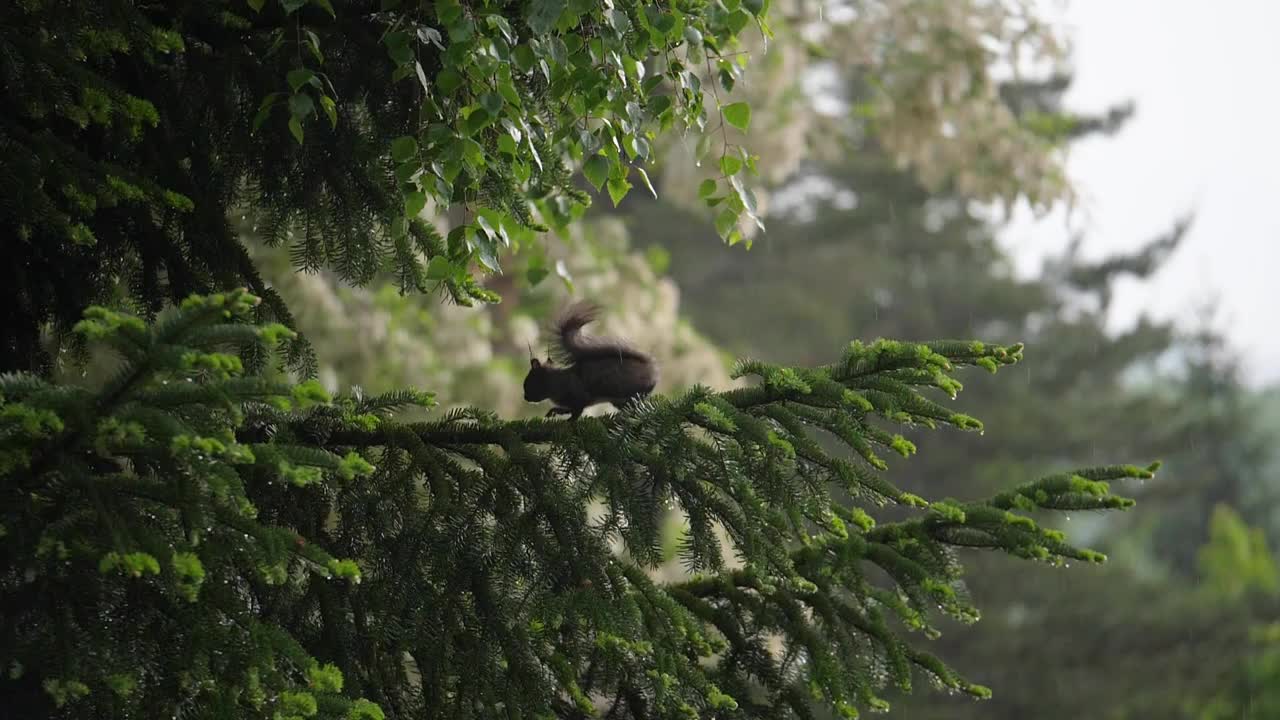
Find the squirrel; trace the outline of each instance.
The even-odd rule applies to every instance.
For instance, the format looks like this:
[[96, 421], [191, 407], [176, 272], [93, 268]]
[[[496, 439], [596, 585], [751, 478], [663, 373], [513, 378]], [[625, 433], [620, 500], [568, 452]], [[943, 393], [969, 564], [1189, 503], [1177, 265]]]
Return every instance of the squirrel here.
[[554, 405], [545, 415], [568, 414], [570, 420], [576, 420], [586, 407], [607, 402], [619, 408], [629, 402], [649, 395], [657, 384], [658, 368], [655, 359], [620, 339], [601, 337], [583, 337], [581, 329], [597, 318], [599, 307], [589, 302], [579, 302], [569, 307], [559, 315], [553, 326], [555, 348], [545, 362], [530, 356], [530, 369], [523, 383], [525, 401], [537, 403], [550, 398]]

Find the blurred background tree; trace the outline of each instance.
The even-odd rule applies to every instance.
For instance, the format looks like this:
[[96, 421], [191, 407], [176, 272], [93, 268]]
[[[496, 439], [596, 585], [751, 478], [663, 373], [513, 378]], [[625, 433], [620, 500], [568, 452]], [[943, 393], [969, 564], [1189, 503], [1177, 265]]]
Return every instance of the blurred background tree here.
[[[1169, 458], [1170, 476], [1139, 493], [1144, 512], [1108, 519], [1074, 515], [1063, 526], [1108, 548], [1117, 565], [1079, 575], [974, 561], [984, 579], [974, 592], [986, 610], [985, 623], [943, 637], [949, 656], [983, 670], [997, 692], [992, 702], [970, 707], [923, 695], [900, 699], [894, 716], [917, 718], [1229, 717], [1256, 717], [1277, 695], [1264, 681], [1275, 674], [1275, 561], [1265, 548], [1276, 543], [1276, 391], [1256, 392], [1242, 385], [1232, 352], [1209, 316], [1185, 328], [1141, 318], [1130, 327], [1108, 331], [1109, 309], [1116, 282], [1148, 279], [1174, 251], [1190, 220], [1171, 218], [1171, 231], [1129, 254], [1094, 262], [1081, 259], [1078, 242], [1032, 277], [1017, 277], [1008, 251], [997, 240], [998, 218], [958, 180], [942, 182], [896, 160], [873, 121], [854, 113], [843, 116], [849, 151], [806, 161], [795, 176], [774, 190], [769, 230], [750, 254], [716, 254], [693, 218], [635, 203], [627, 222], [672, 257], [671, 270], [697, 328], [731, 351], [783, 362], [810, 362], [821, 355], [823, 339], [854, 333], [863, 337], [977, 336], [1025, 341], [1038, 361], [1019, 369], [1026, 381], [1002, 388], [977, 378], [965, 389], [993, 430], [977, 442], [958, 442], [894, 468], [911, 488], [961, 497], [976, 496], [1046, 463], [1067, 467], [1118, 452]], [[1132, 108], [1120, 105], [1097, 117], [1073, 116], [1060, 106], [1070, 76], [1000, 87], [1011, 112], [1040, 124], [1056, 144], [1119, 129]], [[1045, 645], [1063, 651], [1052, 672], [1032, 677], [1024, 669]], [[854, 74], [847, 94], [856, 100], [874, 92]]]

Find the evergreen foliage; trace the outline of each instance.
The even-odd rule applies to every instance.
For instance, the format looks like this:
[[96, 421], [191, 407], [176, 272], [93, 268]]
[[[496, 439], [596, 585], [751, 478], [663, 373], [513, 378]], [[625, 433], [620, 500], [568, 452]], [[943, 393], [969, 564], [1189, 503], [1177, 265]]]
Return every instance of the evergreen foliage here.
[[[989, 548], [1048, 562], [1103, 560], [1032, 520], [1027, 511], [1124, 508], [1131, 502], [1110, 493], [1107, 480], [1150, 476], [1155, 468], [1102, 467], [1051, 476], [980, 501], [927, 500], [900, 490], [883, 477], [884, 451], [909, 456], [916, 447], [888, 428], [899, 426], [981, 428], [981, 423], [925, 397], [930, 388], [955, 396], [958, 367], [997, 369], [1020, 360], [1022, 348], [963, 342], [850, 344], [838, 362], [806, 370], [744, 360], [736, 369], [758, 383], [721, 394], [699, 387], [600, 419], [501, 421], [476, 409], [406, 426], [390, 417], [395, 407], [431, 401], [416, 393], [330, 399], [313, 383], [279, 384], [246, 374], [238, 351], [292, 335], [284, 326], [247, 323], [258, 299], [237, 291], [190, 299], [152, 324], [103, 308], [90, 308], [76, 331], [119, 352], [121, 369], [100, 391], [50, 384], [28, 373], [3, 376], [2, 589], [5, 600], [0, 654], [11, 660], [5, 706], [24, 716], [103, 717], [587, 717], [595, 709], [611, 717], [809, 717], [819, 705], [856, 717], [858, 708], [881, 707], [884, 686], [910, 687], [916, 676], [980, 698], [988, 693], [906, 639], [913, 630], [935, 637], [935, 614], [974, 621], [955, 548]], [[644, 571], [662, 560], [657, 519], [673, 504], [690, 518], [679, 556], [696, 574], [683, 583], [655, 584]], [[877, 525], [866, 510], [888, 504], [914, 510], [910, 519]], [[833, 501], [832, 487], [859, 499], [853, 506]], [[832, 439], [847, 447], [853, 460], [824, 449]], [[729, 565], [719, 528], [733, 544]]]
[[[1032, 511], [1123, 509], [1108, 480], [1150, 477], [1156, 467], [1108, 466], [1049, 476], [982, 500], [927, 500], [886, 480], [884, 454], [916, 451], [895, 428], [982, 427], [925, 395], [933, 389], [955, 397], [958, 367], [997, 369], [1020, 360], [1022, 347], [963, 342], [850, 344], [837, 362], [810, 369], [743, 360], [735, 371], [755, 385], [722, 393], [701, 387], [638, 404], [604, 419], [506, 421], [471, 407], [429, 422], [398, 422], [396, 409], [433, 403], [428, 393], [330, 397], [314, 379], [293, 383], [268, 370], [272, 345], [305, 378], [315, 367], [284, 303], [262, 279], [231, 224], [244, 209], [267, 244], [288, 247], [298, 270], [327, 269], [355, 285], [390, 274], [404, 293], [442, 290], [460, 304], [499, 299], [475, 277], [582, 215], [590, 198], [573, 183], [576, 170], [616, 204], [639, 182], [660, 131], [695, 130], [701, 157], [720, 141], [720, 175], [698, 193], [717, 209], [715, 228], [732, 244], [756, 208], [744, 181], [756, 158], [727, 140], [753, 123], [749, 105], [721, 99], [713, 81], [730, 91], [748, 58], [732, 50], [751, 23], [768, 38], [767, 2], [529, 0], [517, 3], [294, 0], [155, 4], [24, 0], [0, 8], [0, 230], [7, 240], [0, 303], [7, 309], [0, 380], [0, 597], [0, 700], [8, 712], [29, 717], [236, 717], [376, 719], [414, 717], [810, 718], [821, 707], [848, 716], [884, 706], [885, 688], [909, 689], [917, 676], [977, 698], [988, 694], [908, 638], [937, 636], [937, 614], [975, 621], [956, 549], [983, 548], [1050, 563], [1103, 560], [1032, 519]], [[120, 364], [100, 388], [52, 382], [44, 332], [112, 351]], [[665, 559], [658, 523], [674, 507], [689, 519], [678, 553], [692, 576], [658, 583], [646, 571]], [[876, 523], [871, 510], [896, 506], [906, 519]], [[448, 233], [425, 217], [456, 219]]]

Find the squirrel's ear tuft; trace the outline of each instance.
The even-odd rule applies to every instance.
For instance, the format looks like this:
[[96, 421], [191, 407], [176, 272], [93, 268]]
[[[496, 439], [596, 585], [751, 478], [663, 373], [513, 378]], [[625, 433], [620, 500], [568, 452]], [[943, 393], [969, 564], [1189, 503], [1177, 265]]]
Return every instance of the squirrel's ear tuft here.
[[530, 362], [531, 368], [540, 368], [540, 361], [535, 358], [530, 358]]

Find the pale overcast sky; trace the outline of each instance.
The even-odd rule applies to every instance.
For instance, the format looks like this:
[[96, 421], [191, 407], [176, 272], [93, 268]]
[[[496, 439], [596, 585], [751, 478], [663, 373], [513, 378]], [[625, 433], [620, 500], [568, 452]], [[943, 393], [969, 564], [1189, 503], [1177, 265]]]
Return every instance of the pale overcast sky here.
[[[1243, 356], [1249, 379], [1255, 383], [1280, 381], [1280, 328], [1275, 320], [1280, 281], [1275, 269], [1280, 262], [1280, 87], [1275, 76], [1280, 67], [1280, 0], [1073, 0], [1059, 13], [1071, 28], [1077, 80], [1067, 99], [1073, 109], [1098, 110], [1128, 98], [1136, 101], [1137, 113], [1119, 135], [1079, 143], [1072, 151], [1068, 169], [1082, 190], [1083, 206], [1069, 224], [1085, 233], [1084, 252], [1090, 257], [1135, 246], [1166, 230], [1177, 216], [1193, 210], [1196, 218], [1189, 234], [1163, 271], [1148, 285], [1126, 284], [1117, 297], [1116, 325], [1128, 324], [1143, 309], [1158, 317], [1191, 318], [1198, 302], [1217, 297], [1222, 324]], [[1039, 254], [1062, 247], [1068, 234], [1064, 215], [1058, 214], [1037, 222], [1020, 215], [1004, 236], [1027, 270], [1039, 267]]]

